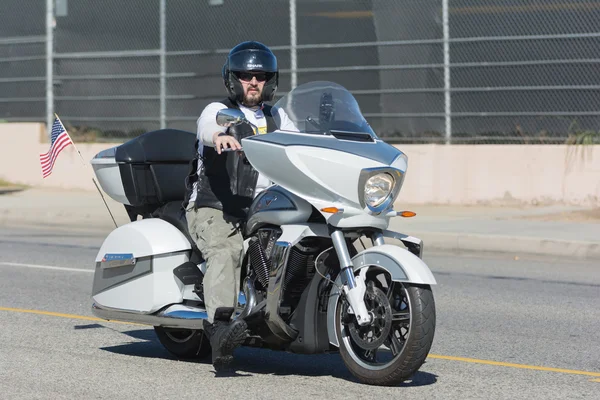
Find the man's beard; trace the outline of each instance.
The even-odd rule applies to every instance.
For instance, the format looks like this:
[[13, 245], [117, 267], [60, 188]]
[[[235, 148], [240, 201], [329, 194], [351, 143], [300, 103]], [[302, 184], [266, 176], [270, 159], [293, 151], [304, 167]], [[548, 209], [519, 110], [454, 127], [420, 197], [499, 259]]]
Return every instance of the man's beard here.
[[251, 107], [258, 105], [262, 100], [262, 93], [258, 92], [254, 92], [252, 93], [248, 93], [244, 96], [244, 100], [243, 104], [246, 106]]

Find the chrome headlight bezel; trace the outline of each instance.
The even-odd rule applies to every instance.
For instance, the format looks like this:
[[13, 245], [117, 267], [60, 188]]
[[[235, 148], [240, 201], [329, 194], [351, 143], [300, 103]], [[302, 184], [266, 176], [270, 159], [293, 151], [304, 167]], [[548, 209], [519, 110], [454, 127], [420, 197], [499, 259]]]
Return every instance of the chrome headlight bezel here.
[[[391, 167], [377, 167], [373, 168], [367, 168], [362, 170], [359, 177], [358, 191], [360, 204], [363, 209], [367, 208], [372, 214], [379, 214], [391, 208], [402, 186], [404, 180], [405, 172], [399, 169]], [[378, 174], [386, 174], [392, 177], [393, 183], [390, 192], [382, 203], [377, 206], [373, 206], [367, 203], [365, 199], [365, 190], [367, 181]]]

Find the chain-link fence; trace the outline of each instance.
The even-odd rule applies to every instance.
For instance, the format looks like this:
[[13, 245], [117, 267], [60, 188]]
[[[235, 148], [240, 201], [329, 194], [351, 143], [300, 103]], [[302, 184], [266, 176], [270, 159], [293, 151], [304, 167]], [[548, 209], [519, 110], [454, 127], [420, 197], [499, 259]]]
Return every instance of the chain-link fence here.
[[44, 121], [46, 110], [46, 24], [45, 20], [46, 10], [45, 0], [2, 0], [0, 7], [0, 120], [15, 121]]
[[195, 131], [195, 121], [205, 105], [226, 95], [220, 74], [228, 49], [243, 40], [258, 40], [270, 46], [278, 58], [281, 71], [279, 97], [296, 85], [315, 80], [332, 80], [352, 91], [366, 117], [379, 136], [391, 142], [414, 143], [563, 143], [574, 130], [598, 130], [600, 116], [600, 0], [249, 0], [70, 0], [3, 0], [0, 15], [0, 119], [11, 121], [47, 121], [55, 111], [79, 140], [122, 140], [150, 130], [166, 127]]

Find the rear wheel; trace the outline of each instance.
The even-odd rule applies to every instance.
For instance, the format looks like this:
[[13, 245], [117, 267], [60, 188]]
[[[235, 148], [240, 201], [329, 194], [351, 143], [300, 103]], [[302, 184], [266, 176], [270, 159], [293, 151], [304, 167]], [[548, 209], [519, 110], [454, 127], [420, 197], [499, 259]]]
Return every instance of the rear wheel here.
[[187, 359], [197, 359], [204, 358], [211, 354], [211, 349], [209, 341], [202, 330], [196, 330], [169, 328], [155, 326], [154, 328], [158, 338], [161, 343], [167, 350], [178, 358]]
[[433, 295], [430, 286], [396, 282], [391, 281], [388, 272], [372, 266], [366, 276], [367, 291], [365, 297], [365, 303], [373, 318], [373, 322], [367, 326], [359, 326], [354, 317], [345, 298], [341, 295], [336, 314], [336, 332], [340, 347], [340, 354], [345, 364], [352, 374], [364, 383], [376, 385], [396, 385], [410, 378], [423, 364], [430, 350], [434, 336], [436, 315]]

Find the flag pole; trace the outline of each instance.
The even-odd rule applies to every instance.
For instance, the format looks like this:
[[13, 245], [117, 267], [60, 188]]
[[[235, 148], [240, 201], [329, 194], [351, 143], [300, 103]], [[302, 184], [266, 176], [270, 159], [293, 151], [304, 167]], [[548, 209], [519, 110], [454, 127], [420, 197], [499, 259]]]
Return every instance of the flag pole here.
[[[92, 180], [106, 207], [116, 228], [118, 228], [118, 226], [110, 209], [94, 177], [92, 175]], [[66, 128], [56, 113], [55, 112], [55, 117], [59, 120], [65, 131], [69, 137], [70, 140], [78, 154], [85, 168], [87, 165], [83, 157], [79, 150], [77, 148], [74, 142], [70, 136]]]

